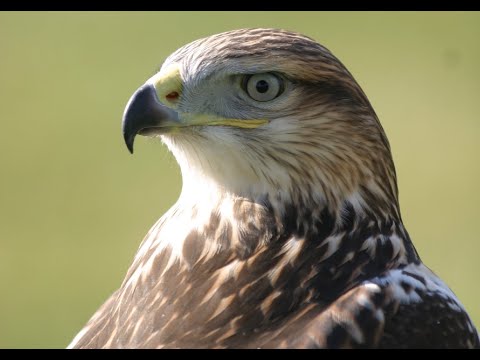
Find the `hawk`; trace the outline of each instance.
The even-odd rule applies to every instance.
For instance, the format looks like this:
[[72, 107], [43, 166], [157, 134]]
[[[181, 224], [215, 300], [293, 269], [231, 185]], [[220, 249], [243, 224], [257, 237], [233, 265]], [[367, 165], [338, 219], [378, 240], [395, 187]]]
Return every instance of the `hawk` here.
[[123, 118], [123, 133], [127, 147], [132, 153], [135, 135], [158, 137], [174, 155], [181, 169], [183, 185], [178, 201], [151, 229], [143, 240], [120, 288], [103, 304], [68, 346], [72, 348], [365, 348], [471, 348], [480, 346], [478, 333], [463, 306], [446, 284], [423, 264], [402, 222], [399, 205], [396, 175], [388, 140], [368, 99], [349, 71], [330, 51], [309, 37], [283, 30], [258, 28], [231, 31], [200, 39], [182, 47], [167, 58], [160, 70], [133, 94], [126, 107]]

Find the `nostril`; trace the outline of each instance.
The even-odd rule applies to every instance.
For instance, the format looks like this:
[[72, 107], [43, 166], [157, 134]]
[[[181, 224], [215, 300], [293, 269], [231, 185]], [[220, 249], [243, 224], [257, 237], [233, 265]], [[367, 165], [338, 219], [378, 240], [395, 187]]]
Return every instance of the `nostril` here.
[[178, 92], [174, 91], [169, 93], [165, 96], [167, 100], [172, 101], [177, 100], [179, 96]]

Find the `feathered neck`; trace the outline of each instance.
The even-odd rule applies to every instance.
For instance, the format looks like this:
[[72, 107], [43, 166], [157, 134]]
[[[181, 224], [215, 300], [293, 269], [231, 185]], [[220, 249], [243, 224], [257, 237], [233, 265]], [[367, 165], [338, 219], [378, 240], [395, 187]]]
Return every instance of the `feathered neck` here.
[[178, 136], [170, 136], [161, 138], [174, 155], [181, 169], [183, 185], [179, 201], [184, 206], [208, 205], [219, 203], [226, 199], [232, 200], [243, 199], [254, 202], [267, 198], [272, 206], [282, 214], [287, 206], [293, 203], [300, 208], [326, 208], [337, 217], [341, 215], [344, 202], [350, 203], [358, 215], [401, 222], [397, 196], [395, 173], [389, 151], [386, 161], [371, 155], [376, 165], [363, 168], [357, 164], [349, 165], [350, 159], [334, 159], [337, 163], [332, 160], [321, 146], [303, 148], [297, 144], [298, 149], [290, 147], [285, 155], [280, 152], [273, 158], [275, 151], [268, 151], [268, 146], [259, 139], [238, 139], [234, 142], [231, 137], [228, 144], [213, 141], [208, 137], [203, 137], [193, 130], [191, 135], [187, 131]]

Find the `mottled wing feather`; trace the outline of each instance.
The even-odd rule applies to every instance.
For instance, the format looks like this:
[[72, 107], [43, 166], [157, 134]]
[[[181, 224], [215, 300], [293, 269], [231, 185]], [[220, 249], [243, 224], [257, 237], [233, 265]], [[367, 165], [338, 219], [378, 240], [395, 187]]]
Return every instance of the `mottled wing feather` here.
[[446, 297], [434, 292], [426, 292], [419, 288], [410, 290], [418, 293], [421, 299], [407, 303], [401, 303], [402, 298], [395, 295], [394, 289], [398, 284], [391, 283], [387, 285], [367, 282], [350, 290], [328, 307], [313, 318], [307, 326], [300, 332], [280, 343], [278, 347], [291, 348], [434, 348], [480, 348], [479, 336], [466, 312], [456, 304], [450, 303], [456, 299]]
[[314, 318], [310, 322], [302, 332], [295, 337], [281, 342], [280, 347], [291, 348], [368, 348], [377, 346], [383, 333], [384, 326], [385, 294], [377, 285], [368, 283], [351, 289]]

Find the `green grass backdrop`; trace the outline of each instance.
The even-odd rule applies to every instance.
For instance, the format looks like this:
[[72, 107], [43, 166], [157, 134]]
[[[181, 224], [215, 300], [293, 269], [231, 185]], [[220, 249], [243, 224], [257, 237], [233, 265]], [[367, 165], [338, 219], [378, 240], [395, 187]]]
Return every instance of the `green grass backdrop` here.
[[480, 216], [480, 13], [442, 12], [436, 13], [236, 12], [165, 13], [123, 12], [61, 12], [25, 13], [5, 12], [0, 15], [0, 348], [65, 347], [102, 302], [119, 286], [141, 240], [153, 223], [175, 202], [181, 188], [181, 179], [175, 160], [158, 141], [137, 138], [135, 156], [130, 155], [123, 143], [120, 127], [123, 110], [132, 92], [157, 70], [166, 56], [185, 43], [210, 34], [242, 27], [280, 27], [298, 31], [313, 37], [333, 51], [350, 70], [367, 94], [378, 114], [390, 139], [399, 179], [401, 205], [404, 221], [423, 260], [448, 283], [480, 326], [479, 290]]

